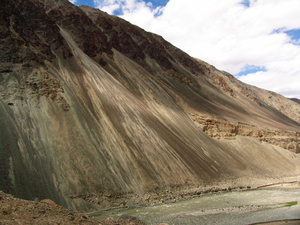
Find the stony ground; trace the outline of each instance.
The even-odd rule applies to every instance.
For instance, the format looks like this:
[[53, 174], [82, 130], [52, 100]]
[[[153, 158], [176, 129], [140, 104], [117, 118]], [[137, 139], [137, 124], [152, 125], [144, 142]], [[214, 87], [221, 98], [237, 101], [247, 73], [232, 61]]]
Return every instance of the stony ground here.
[[6, 194], [0, 191], [0, 225], [13, 224], [62, 224], [66, 225], [71, 224], [81, 224], [92, 225], [96, 224], [109, 225], [124, 225], [145, 224], [138, 220], [134, 220], [134, 218], [126, 217], [122, 217], [125, 219], [119, 220], [108, 219], [103, 221], [98, 220], [76, 210], [71, 210], [65, 209], [48, 199], [42, 200], [38, 202], [31, 201], [14, 198], [12, 195]]
[[[111, 217], [105, 220], [98, 220], [84, 213], [80, 213], [79, 211], [75, 210], [71, 210], [65, 209], [58, 205], [53, 202], [52, 200], [48, 199], [41, 200], [40, 202], [31, 201], [15, 198], [13, 196], [0, 191], [0, 225], [13, 224], [53, 224], [57, 225], [62, 224], [66, 225], [73, 224], [78, 224], [95, 225], [93, 224], [102, 225], [138, 225], [142, 224], [145, 225], [145, 223], [134, 217], [124, 215], [117, 220], [113, 220]], [[283, 221], [277, 221], [261, 223], [256, 224], [279, 225], [287, 224], [292, 225], [296, 225], [300, 224], [300, 220], [287, 220]], [[166, 224], [162, 223], [158, 225], [168, 225]]]

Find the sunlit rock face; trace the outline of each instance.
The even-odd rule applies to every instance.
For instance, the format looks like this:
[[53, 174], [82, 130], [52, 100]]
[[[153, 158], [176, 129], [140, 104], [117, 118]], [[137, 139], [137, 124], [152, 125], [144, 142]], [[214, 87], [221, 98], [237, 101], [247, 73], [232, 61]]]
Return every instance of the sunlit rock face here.
[[[84, 211], [116, 207], [124, 207], [149, 201], [151, 194], [169, 190], [182, 190], [245, 177], [245, 182], [256, 179], [277, 178], [300, 175], [299, 160], [300, 105], [275, 93], [244, 84], [229, 74], [202, 61], [191, 57], [156, 34], [149, 33], [119, 18], [86, 6], [77, 7], [65, 0], [2, 0], [0, 30], [0, 114], [1, 118], [0, 135], [0, 189], [26, 199], [50, 199], [63, 206]], [[149, 196], [139, 201], [127, 200], [131, 196]]]

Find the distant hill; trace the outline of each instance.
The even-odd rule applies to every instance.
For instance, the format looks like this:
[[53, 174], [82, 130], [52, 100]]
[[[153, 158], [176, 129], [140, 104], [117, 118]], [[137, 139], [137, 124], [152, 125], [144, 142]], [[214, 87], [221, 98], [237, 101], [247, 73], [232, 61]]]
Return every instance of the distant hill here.
[[300, 99], [294, 98], [290, 98], [290, 100], [291, 100], [299, 104], [300, 104]]

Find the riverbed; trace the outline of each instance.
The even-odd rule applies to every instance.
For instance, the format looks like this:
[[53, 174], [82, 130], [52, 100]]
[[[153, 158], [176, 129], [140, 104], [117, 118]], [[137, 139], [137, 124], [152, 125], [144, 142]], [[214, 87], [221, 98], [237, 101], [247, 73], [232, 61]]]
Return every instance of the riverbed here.
[[95, 218], [100, 219], [104, 219], [111, 217], [114, 219], [118, 219], [121, 215], [126, 214], [136, 217], [148, 224], [155, 224], [164, 223], [177, 225], [188, 224], [204, 224], [208, 225], [213, 224], [223, 225], [232, 224], [248, 224], [268, 221], [290, 219], [300, 219], [300, 189], [273, 189], [269, 190], [238, 191], [208, 195], [193, 199], [169, 204], [165, 204], [149, 207], [136, 208], [122, 211], [109, 211], [103, 213]]

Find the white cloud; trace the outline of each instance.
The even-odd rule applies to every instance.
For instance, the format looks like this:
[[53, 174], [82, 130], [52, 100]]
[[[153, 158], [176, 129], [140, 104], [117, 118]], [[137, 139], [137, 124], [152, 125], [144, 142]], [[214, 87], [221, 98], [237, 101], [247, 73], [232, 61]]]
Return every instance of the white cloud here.
[[97, 8], [99, 8], [104, 11], [105, 11], [110, 14], [112, 14], [116, 11], [118, 11], [118, 13], [124, 14], [128, 16], [132, 16], [132, 22], [136, 19], [141, 19], [145, 20], [150, 21], [151, 18], [143, 18], [144, 13], [146, 13], [146, 17], [148, 15], [152, 15], [156, 11], [149, 9], [152, 8], [152, 2], [146, 3], [144, 1], [130, 0], [94, 0], [94, 4], [95, 4]]
[[68, 0], [73, 4], [75, 4], [77, 1], [78, 0]]
[[[121, 9], [123, 13], [121, 17], [147, 30], [161, 35], [166, 39], [192, 56], [204, 60], [220, 69], [235, 74], [239, 73], [246, 65], [253, 65], [263, 67], [268, 71], [247, 75], [239, 78], [243, 81], [256, 86], [281, 93], [288, 97], [295, 97], [300, 98], [300, 46], [292, 44], [289, 36], [285, 33], [277, 31], [283, 31], [300, 28], [300, 0], [250, 0], [250, 7], [245, 7], [240, 0], [170, 0], [166, 6], [154, 9], [142, 1], [132, 0], [96, 0], [100, 9], [112, 13], [117, 9]], [[160, 16], [155, 16], [158, 11], [162, 12]]]

